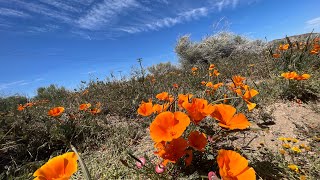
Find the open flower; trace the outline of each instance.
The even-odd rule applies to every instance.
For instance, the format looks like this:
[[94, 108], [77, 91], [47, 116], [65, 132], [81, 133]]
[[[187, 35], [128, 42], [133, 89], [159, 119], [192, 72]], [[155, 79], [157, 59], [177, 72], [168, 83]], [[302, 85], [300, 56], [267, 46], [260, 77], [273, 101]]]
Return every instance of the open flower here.
[[179, 94], [178, 97], [178, 104], [179, 108], [182, 108], [182, 104], [185, 102], [189, 102], [189, 101], [192, 97], [194, 95], [190, 94], [185, 94], [187, 95], [183, 94]]
[[214, 64], [210, 64], [209, 69], [210, 71], [214, 69], [215, 65]]
[[80, 112], [81, 111], [84, 111], [91, 107], [91, 104], [89, 103], [84, 103], [86, 104], [81, 104], [79, 107]]
[[152, 108], [153, 108], [153, 112], [159, 114], [162, 112], [167, 110], [170, 104], [168, 103], [166, 103], [162, 105], [160, 104], [154, 104]]
[[220, 177], [225, 180], [231, 179], [244, 180], [255, 180], [256, 178], [255, 172], [253, 168], [249, 167], [248, 166], [248, 160], [247, 160], [237, 152], [230, 150], [225, 150], [223, 149], [218, 151], [217, 162], [218, 162]]
[[53, 108], [48, 111], [48, 115], [54, 117], [60, 116], [65, 110], [65, 108], [63, 107], [56, 107], [54, 108]]
[[235, 115], [236, 111], [236, 110], [233, 106], [229, 105], [221, 104], [217, 104], [219, 105], [214, 105], [214, 111], [211, 115], [211, 116], [219, 121], [219, 126], [230, 129], [230, 130], [237, 129], [246, 129], [250, 124], [248, 120], [245, 116], [244, 114], [240, 113]]
[[167, 141], [172, 141], [172, 140], [180, 137], [190, 123], [190, 120], [188, 116], [184, 113], [179, 111], [174, 113], [170, 112], [166, 111], [168, 112], [163, 112], [156, 116], [156, 117], [150, 126], [150, 133], [152, 140], [156, 142]]
[[137, 111], [138, 114], [144, 116], [149, 116], [154, 112], [152, 102], [150, 98], [149, 102], [144, 102], [143, 100], [139, 107]]
[[191, 103], [187, 102], [188, 101], [183, 102], [182, 106], [187, 110], [188, 114], [191, 118], [192, 122], [196, 124], [196, 125], [200, 123], [205, 117], [211, 114], [214, 110], [214, 108], [212, 104], [208, 104], [207, 100], [198, 98], [193, 98]]
[[293, 71], [294, 72], [289, 72], [283, 73], [280, 75], [286, 79], [294, 79], [299, 75], [297, 73]]
[[199, 69], [196, 67], [192, 67], [191, 70], [193, 73], [197, 71]]
[[257, 103], [253, 103], [249, 101], [249, 100], [258, 94], [260, 93], [256, 90], [251, 88], [250, 90], [248, 89], [242, 97], [247, 104], [248, 110], [250, 111], [255, 108], [256, 104]]
[[23, 105], [21, 104], [19, 104], [17, 110], [19, 111], [23, 111], [25, 109]]
[[298, 75], [293, 79], [298, 80], [306, 80], [310, 78], [311, 76], [308, 74], [301, 74], [303, 75]]
[[168, 100], [169, 99], [169, 95], [168, 92], [163, 92], [156, 95], [157, 100], [158, 99], [161, 100]]
[[218, 70], [214, 70], [213, 73], [215, 76], [219, 76], [220, 74]]
[[279, 46], [279, 50], [287, 50], [289, 48], [289, 44], [280, 44]]
[[174, 139], [170, 142], [164, 143], [158, 143], [159, 145], [157, 146], [158, 150], [158, 151], [154, 153], [161, 157], [164, 161], [161, 163], [165, 166], [166, 166], [168, 162], [176, 163], [177, 161], [185, 155], [187, 154], [186, 149], [188, 146], [188, 142], [184, 139], [180, 137], [176, 139]]
[[57, 179], [62, 180], [66, 180], [70, 178], [77, 170], [78, 167], [77, 162], [77, 155], [73, 152], [68, 152], [64, 154], [51, 159], [37, 170], [34, 172], [33, 176], [36, 177], [35, 180], [53, 180]]
[[194, 131], [190, 133], [188, 139], [189, 145], [195, 149], [199, 151], [203, 151], [206, 149], [204, 149], [207, 144], [207, 138], [205, 134], [198, 131]]
[[245, 78], [241, 76], [233, 76], [232, 79], [233, 82], [235, 87], [238, 87], [243, 85], [243, 81], [247, 78]]

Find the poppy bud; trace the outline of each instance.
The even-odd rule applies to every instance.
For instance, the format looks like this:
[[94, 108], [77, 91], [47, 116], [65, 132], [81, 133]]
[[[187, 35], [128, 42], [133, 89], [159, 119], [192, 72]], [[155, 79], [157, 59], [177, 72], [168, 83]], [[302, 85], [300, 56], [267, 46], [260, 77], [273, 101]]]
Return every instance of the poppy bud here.
[[163, 164], [158, 164], [160, 165], [156, 165], [155, 170], [158, 174], [160, 174], [164, 172], [166, 168]]
[[219, 179], [213, 171], [210, 171], [208, 174], [208, 179], [211, 180], [219, 180]]
[[144, 157], [140, 157], [142, 158], [139, 158], [140, 162], [138, 161], [137, 160], [136, 165], [138, 169], [142, 168], [145, 164], [146, 163], [146, 159]]

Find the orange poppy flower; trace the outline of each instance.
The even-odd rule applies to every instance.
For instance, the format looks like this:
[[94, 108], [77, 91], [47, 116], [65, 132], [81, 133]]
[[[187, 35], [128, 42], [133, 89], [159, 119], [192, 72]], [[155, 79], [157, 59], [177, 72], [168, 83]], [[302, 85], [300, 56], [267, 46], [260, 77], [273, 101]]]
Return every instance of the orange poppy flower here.
[[205, 81], [201, 81], [201, 82], [202, 85], [206, 85], [207, 82]]
[[48, 111], [48, 115], [54, 117], [60, 116], [65, 110], [65, 108], [63, 107], [56, 107], [54, 108], [53, 108]]
[[297, 73], [293, 71], [294, 72], [289, 72], [283, 73], [280, 75], [286, 79], [293, 79], [297, 77], [299, 75]]
[[91, 107], [91, 104], [89, 103], [85, 103], [87, 104], [81, 104], [79, 107], [80, 112], [81, 111], [86, 110]]
[[157, 113], [158, 114], [159, 114], [164, 111], [166, 111], [170, 104], [168, 103], [166, 103], [162, 105], [158, 104], [154, 104], [152, 108], [153, 108], [153, 112]]
[[188, 101], [183, 102], [182, 106], [187, 110], [188, 114], [191, 118], [191, 119], [196, 125], [200, 123], [199, 122], [207, 116], [211, 114], [214, 110], [214, 109], [213, 105], [209, 104], [208, 104], [207, 100], [198, 98], [193, 98], [191, 103], [187, 102]]
[[93, 115], [95, 115], [101, 112], [101, 109], [99, 108], [92, 108], [91, 110], [90, 108], [90, 113]]
[[296, 80], [306, 80], [310, 78], [310, 75], [308, 74], [301, 74], [303, 75], [299, 75], [294, 78]]
[[243, 81], [247, 78], [245, 78], [241, 76], [233, 76], [232, 79], [233, 82], [235, 87], [242, 86], [243, 85]]
[[35, 104], [33, 103], [27, 103], [23, 106], [26, 107], [31, 107]]
[[214, 64], [210, 64], [209, 69], [209, 70], [213, 70], [215, 66]]
[[198, 68], [196, 67], [192, 67], [191, 71], [194, 72], [198, 70]]
[[158, 99], [161, 100], [168, 100], [169, 99], [169, 95], [168, 92], [163, 92], [156, 95], [157, 100]]
[[163, 112], [156, 116], [156, 117], [150, 126], [150, 133], [152, 140], [156, 142], [167, 141], [172, 141], [172, 140], [180, 137], [190, 123], [190, 120], [188, 116], [184, 113], [179, 111], [174, 113], [167, 111], [168, 112]]
[[199, 151], [203, 151], [206, 149], [204, 149], [207, 144], [207, 139], [205, 134], [198, 131], [194, 131], [190, 133], [188, 139], [189, 145], [195, 149]]
[[273, 54], [273, 58], [280, 58], [282, 56], [278, 53], [274, 53], [276, 54]]
[[279, 50], [287, 50], [289, 48], [289, 44], [283, 44], [285, 45], [281, 44], [279, 46]]
[[260, 93], [254, 89], [250, 89], [250, 90], [248, 89], [242, 97], [245, 101], [247, 104], [248, 110], [250, 111], [255, 108], [256, 104], [249, 101], [250, 99]]
[[174, 139], [170, 142], [164, 143], [158, 143], [157, 147], [158, 149], [158, 151], [154, 153], [159, 156], [165, 160], [161, 163], [165, 166], [166, 166], [168, 162], [176, 163], [177, 161], [185, 155], [187, 154], [186, 149], [188, 146], [188, 142], [184, 139], [180, 137], [176, 139]]
[[179, 88], [179, 85], [175, 83], [173, 85], [174, 88]]
[[21, 104], [19, 104], [17, 110], [19, 111], [23, 111], [25, 109], [23, 105]]
[[77, 170], [78, 166], [77, 161], [78, 157], [77, 156], [74, 152], [68, 152], [64, 154], [63, 155], [57, 156], [51, 159], [37, 170], [35, 171], [33, 175], [35, 178], [35, 180], [55, 180], [53, 179], [65, 180], [69, 179]]
[[213, 83], [212, 82], [208, 82], [207, 84], [206, 82], [206, 87], [214, 88], [213, 87]]
[[220, 74], [218, 70], [214, 70], [213, 73], [215, 76], [219, 76]]
[[215, 110], [214, 111], [211, 115], [211, 116], [219, 121], [219, 126], [224, 127], [222, 128], [227, 128], [231, 130], [238, 129], [246, 129], [250, 124], [248, 120], [245, 116], [244, 114], [240, 113], [235, 115], [236, 111], [236, 110], [233, 106], [224, 104], [217, 104], [219, 105], [214, 105]]
[[137, 111], [138, 114], [144, 116], [149, 116], [154, 112], [153, 107], [151, 100], [148, 101], [150, 102], [145, 103], [147, 102], [142, 101], [142, 102], [139, 107]]
[[183, 102], [189, 102], [189, 99], [190, 101], [193, 95], [192, 94], [188, 94], [184, 95], [185, 94], [179, 94], [178, 97], [178, 104], [179, 108], [183, 108], [182, 107]]
[[216, 90], [220, 87], [224, 85], [223, 83], [218, 83], [213, 85], [213, 89]]
[[221, 178], [225, 180], [229, 179], [246, 180], [255, 180], [256, 178], [255, 172], [253, 168], [249, 167], [248, 166], [248, 160], [247, 160], [237, 152], [230, 150], [225, 150], [223, 149], [218, 151], [217, 161], [219, 167], [219, 171]]

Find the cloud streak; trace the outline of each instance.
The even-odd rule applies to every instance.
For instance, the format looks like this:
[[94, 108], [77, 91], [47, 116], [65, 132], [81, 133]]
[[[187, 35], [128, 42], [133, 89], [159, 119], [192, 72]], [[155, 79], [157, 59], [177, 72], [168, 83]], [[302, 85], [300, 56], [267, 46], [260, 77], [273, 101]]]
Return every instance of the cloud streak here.
[[174, 17], [167, 17], [160, 19], [154, 21], [154, 22], [143, 24], [139, 26], [135, 26], [119, 28], [120, 31], [122, 31], [133, 34], [134, 33], [144, 32], [154, 30], [158, 30], [165, 27], [171, 27], [177, 24], [178, 24], [196, 19], [207, 15], [208, 13], [208, 9], [204, 7], [200, 7], [202, 8], [198, 8], [183, 12], [178, 14], [178, 16]]
[[4, 16], [19, 17], [26, 18], [31, 17], [30, 15], [21, 11], [14, 10], [12, 9], [4, 8], [0, 8], [0, 15]]
[[320, 26], [320, 17], [318, 17], [307, 21], [306, 22], [308, 28], [319, 28]]
[[[59, 30], [67, 32], [72, 36], [77, 36], [88, 40], [95, 39], [113, 39], [126, 34], [131, 34], [152, 31], [157, 31], [164, 28], [169, 28], [176, 25], [196, 20], [207, 16], [211, 13], [220, 11], [227, 7], [231, 7], [235, 8], [240, 2], [240, 0], [206, 0], [196, 3], [191, 0], [179, 0], [175, 1], [161, 0], [70, 0], [66, 1], [62, 0], [40, 0], [34, 1], [12, 0], [0, 0], [0, 17], [3, 16], [5, 20], [0, 23], [0, 30], [11, 30], [33, 33], [44, 33], [55, 32]], [[22, 25], [13, 20], [19, 18], [24, 19], [25, 23]], [[16, 28], [18, 26], [22, 27], [20, 29]]]
[[117, 15], [126, 10], [126, 9], [139, 7], [139, 3], [137, 1], [133, 0], [104, 0], [104, 1], [100, 3], [95, 5], [85, 16], [80, 18], [77, 23], [79, 24], [79, 27], [86, 29], [92, 30], [96, 30], [101, 28], [101, 26], [105, 25], [112, 21]]

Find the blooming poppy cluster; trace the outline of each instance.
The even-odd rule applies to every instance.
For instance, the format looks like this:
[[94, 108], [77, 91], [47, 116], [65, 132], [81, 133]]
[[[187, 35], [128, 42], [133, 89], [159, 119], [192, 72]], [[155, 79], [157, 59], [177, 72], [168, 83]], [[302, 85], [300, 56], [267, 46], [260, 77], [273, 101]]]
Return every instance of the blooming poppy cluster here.
[[152, 99], [148, 99], [150, 100], [147, 102], [142, 101], [137, 111], [138, 114], [146, 117], [151, 115], [154, 113], [158, 114], [162, 112], [167, 110], [169, 108], [170, 102], [171, 104], [174, 100], [174, 97], [167, 92], [163, 92], [158, 94], [157, 93], [156, 98], [163, 103], [159, 104], [154, 104], [152, 103]]
[[[251, 125], [243, 113], [236, 114], [236, 109], [230, 105], [220, 104], [213, 105], [208, 103], [205, 99], [196, 98], [191, 94], [179, 94], [177, 101], [180, 111], [173, 112], [167, 111], [160, 112], [158, 114], [150, 125], [150, 135], [155, 144], [156, 152], [154, 153], [163, 159], [160, 165], [166, 166], [168, 162], [175, 163], [180, 159], [183, 158], [187, 166], [192, 163], [192, 150], [203, 152], [207, 143], [207, 136], [203, 133], [199, 131], [194, 131], [190, 133], [187, 140], [182, 137], [183, 134], [191, 122], [197, 126], [205, 117], [209, 116], [215, 119], [219, 122], [219, 126], [223, 128], [232, 130], [237, 129], [245, 129]], [[155, 108], [158, 104], [153, 105], [151, 98], [148, 102], [142, 102], [137, 110], [140, 115], [149, 116], [154, 113], [156, 113]], [[156, 96], [158, 100], [166, 101], [170, 101], [169, 97], [171, 97], [166, 91]], [[181, 111], [187, 111], [185, 113]]]
[[310, 54], [315, 54], [313, 55], [319, 54], [320, 48], [320, 43], [319, 45], [320, 40], [319, 36], [317, 39], [316, 37], [313, 41], [312, 48], [310, 51]]
[[[245, 115], [241, 113], [236, 113], [236, 108], [230, 105], [224, 104], [212, 104], [202, 98], [198, 98], [191, 94], [178, 94], [177, 98], [167, 92], [161, 92], [155, 96], [160, 103], [161, 104], [153, 103], [152, 98], [147, 102], [142, 101], [137, 110], [138, 115], [149, 116], [156, 114], [155, 118], [151, 123], [149, 128], [151, 138], [154, 142], [154, 146], [156, 150], [155, 154], [162, 159], [160, 164], [156, 168], [156, 172], [163, 172], [168, 163], [175, 163], [182, 159], [184, 160], [186, 166], [188, 166], [192, 163], [193, 153], [194, 151], [205, 152], [209, 137], [200, 130], [192, 130], [185, 140], [184, 133], [188, 128], [191, 125], [198, 127], [202, 121], [208, 117], [217, 120], [218, 124], [222, 129], [233, 130], [237, 129], [242, 130], [247, 128], [251, 125]], [[223, 150], [219, 151], [218, 159], [220, 170], [220, 175], [223, 179], [234, 178], [238, 177], [243, 178], [255, 179], [255, 173], [253, 169], [248, 167], [248, 163], [246, 159], [237, 153], [231, 151], [225, 154]], [[242, 83], [246, 79], [240, 76], [236, 76], [232, 78], [234, 82], [232, 90], [236, 91], [239, 95], [238, 87], [245, 91], [240, 95], [244, 100], [248, 101], [253, 97], [259, 93]], [[211, 82], [203, 82], [202, 84], [211, 89], [215, 90], [224, 85], [223, 83], [214, 84]], [[232, 159], [236, 156], [240, 161], [230, 163], [228, 158]], [[172, 108], [174, 105], [178, 107], [179, 111], [171, 112], [175, 108]], [[210, 65], [209, 70], [213, 70], [214, 66]], [[198, 69], [194, 69], [196, 72]]]
[[246, 103], [249, 111], [250, 111], [256, 107], [256, 103], [251, 102], [250, 100], [254, 97], [260, 93], [256, 90], [250, 87], [244, 83], [245, 78], [241, 76], [233, 76], [232, 79], [232, 83], [228, 85], [230, 90], [234, 92], [234, 93], [242, 98]]
[[281, 76], [285, 78], [285, 79], [292, 80], [298, 80], [298, 81], [302, 80], [306, 80], [310, 78], [310, 75], [308, 74], [302, 74], [300, 75], [298, 74], [294, 71], [290, 72], [286, 72], [281, 74]]
[[25, 103], [24, 105], [20, 104], [19, 104], [17, 109], [18, 111], [22, 111], [26, 108], [28, 108], [38, 105], [44, 104], [49, 102], [49, 100], [37, 100], [39, 101]]
[[79, 105], [79, 111], [87, 111], [91, 113], [93, 115], [95, 115], [101, 112], [101, 103], [99, 102], [97, 103], [96, 104], [94, 108], [90, 108], [93, 106], [89, 103], [84, 103]]
[[209, 69], [209, 75], [210, 77], [214, 75], [215, 76], [219, 76], [220, 74], [218, 70], [216, 68], [214, 64], [210, 64], [208, 71]]

